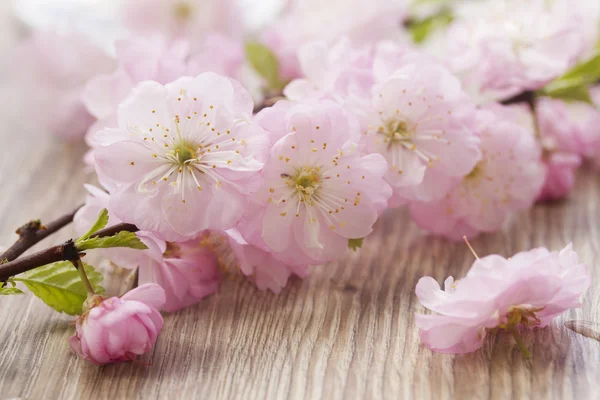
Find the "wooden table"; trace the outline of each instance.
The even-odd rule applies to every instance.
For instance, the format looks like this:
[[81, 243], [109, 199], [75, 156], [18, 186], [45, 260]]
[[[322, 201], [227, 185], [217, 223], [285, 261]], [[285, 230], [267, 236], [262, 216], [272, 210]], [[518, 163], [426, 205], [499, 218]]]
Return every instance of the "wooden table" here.
[[[535, 356], [530, 362], [524, 360], [511, 337], [504, 335], [489, 339], [481, 350], [469, 355], [454, 356], [435, 354], [420, 345], [412, 313], [423, 311], [413, 292], [418, 278], [428, 274], [441, 281], [448, 275], [463, 277], [473, 260], [466, 246], [426, 236], [411, 223], [404, 210], [389, 211], [378, 223], [375, 232], [365, 242], [363, 249], [339, 262], [312, 270], [309, 279], [293, 282], [279, 295], [261, 292], [243, 279], [230, 278], [224, 281], [218, 293], [189, 309], [165, 316], [165, 326], [153, 353], [140, 362], [98, 367], [76, 358], [68, 348], [67, 339], [73, 332], [70, 317], [57, 314], [32, 295], [0, 297], [0, 399], [16, 398], [33, 399], [214, 398], [273, 399], [412, 398], [439, 399], [570, 398], [583, 399], [600, 397], [600, 342], [563, 327], [566, 320], [600, 321], [600, 181], [598, 172], [581, 171], [577, 187], [568, 201], [542, 205], [519, 215], [506, 230], [471, 241], [479, 254], [498, 253], [506, 256], [541, 245], [558, 250], [569, 242], [590, 267], [594, 282], [582, 309], [566, 313], [544, 330], [528, 333], [523, 337]], [[82, 184], [91, 178], [82, 170], [83, 145], [66, 145], [38, 130], [25, 118], [18, 118], [10, 99], [4, 98], [0, 112], [2, 117], [0, 171], [0, 243], [7, 245], [15, 239], [14, 228], [37, 216], [47, 221], [67, 212], [84, 199]], [[123, 271], [114, 271], [107, 275], [106, 285], [110, 294], [118, 294], [132, 282]], [[69, 227], [42, 243], [37, 248], [62, 241], [73, 234]], [[12, 41], [3, 37], [2, 49]]]

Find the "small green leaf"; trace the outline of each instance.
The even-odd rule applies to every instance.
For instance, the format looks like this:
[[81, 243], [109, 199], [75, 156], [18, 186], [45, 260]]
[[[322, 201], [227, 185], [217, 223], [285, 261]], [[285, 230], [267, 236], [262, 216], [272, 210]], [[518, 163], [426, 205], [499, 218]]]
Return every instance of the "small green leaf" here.
[[547, 91], [546, 89], [542, 89], [539, 94], [540, 95], [562, 100], [570, 102], [570, 101], [574, 101], [583, 102], [592, 105], [594, 104], [590, 94], [588, 86], [584, 84], [580, 85]]
[[79, 252], [92, 249], [122, 247], [143, 250], [147, 249], [147, 246], [141, 242], [134, 232], [122, 231], [110, 237], [94, 237], [80, 241], [76, 245]]
[[571, 101], [580, 101], [593, 104], [587, 87], [600, 79], [600, 51], [597, 51], [591, 58], [586, 61], [575, 66], [562, 76], [549, 83], [539, 93], [539, 95]]
[[[57, 311], [66, 313], [70, 315], [78, 315], [82, 313], [82, 307], [84, 302], [87, 298], [87, 292], [77, 270], [70, 261], [66, 261], [50, 264], [37, 268], [15, 277], [13, 281], [19, 281], [25, 284], [30, 291], [48, 305]], [[103, 279], [102, 274], [97, 271], [90, 265], [84, 263], [84, 268], [94, 291], [98, 294], [104, 293], [104, 288], [99, 284]]]
[[13, 286], [11, 287], [2, 287], [0, 283], [0, 295], [7, 295], [24, 294], [24, 292], [16, 287], [15, 288], [15, 283], [13, 280], [9, 280], [9, 283]]
[[282, 89], [285, 85], [280, 76], [280, 65], [276, 55], [266, 46], [258, 42], [247, 42], [245, 45], [245, 53], [248, 61], [254, 70], [267, 81], [270, 89]]
[[445, 27], [453, 21], [453, 16], [450, 10], [444, 9], [438, 13], [419, 21], [412, 22], [408, 27], [408, 29], [411, 34], [413, 41], [418, 44], [423, 42], [435, 31]]
[[77, 242], [87, 239], [92, 235], [99, 230], [105, 228], [109, 221], [108, 210], [105, 208], [100, 211], [100, 212], [96, 221], [87, 233], [84, 234]]
[[364, 238], [358, 238], [354, 239], [348, 239], [348, 246], [351, 250], [356, 251], [362, 247], [364, 240]]

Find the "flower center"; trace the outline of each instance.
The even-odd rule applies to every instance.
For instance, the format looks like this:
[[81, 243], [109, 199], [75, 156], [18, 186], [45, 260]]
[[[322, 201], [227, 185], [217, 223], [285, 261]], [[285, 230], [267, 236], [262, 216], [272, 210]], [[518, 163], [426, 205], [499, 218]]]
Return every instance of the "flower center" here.
[[186, 2], [179, 2], [175, 4], [174, 9], [174, 13], [177, 18], [181, 20], [186, 20], [190, 18], [193, 12], [193, 9], [191, 5]]
[[167, 242], [166, 247], [166, 249], [163, 255], [166, 258], [180, 258], [181, 256], [181, 249], [179, 245], [177, 243]]
[[287, 181], [288, 186], [294, 190], [300, 197], [300, 201], [304, 202], [309, 205], [312, 204], [312, 196], [318, 189], [322, 181], [321, 173], [319, 167], [304, 167], [300, 169], [297, 169], [295, 175], [292, 176], [288, 175], [282, 175]]
[[478, 163], [473, 169], [465, 178], [467, 180], [473, 181], [478, 179], [483, 173], [483, 169], [482, 168], [481, 163]]
[[412, 137], [412, 132], [409, 128], [407, 122], [400, 120], [392, 121], [388, 122], [385, 127], [380, 127], [378, 133], [384, 135], [384, 143], [387, 143], [389, 147], [394, 143], [405, 141], [410, 141]]
[[179, 140], [173, 144], [171, 152], [176, 160], [179, 164], [183, 165], [191, 160], [197, 159], [197, 146], [193, 143], [189, 141], [185, 140]]

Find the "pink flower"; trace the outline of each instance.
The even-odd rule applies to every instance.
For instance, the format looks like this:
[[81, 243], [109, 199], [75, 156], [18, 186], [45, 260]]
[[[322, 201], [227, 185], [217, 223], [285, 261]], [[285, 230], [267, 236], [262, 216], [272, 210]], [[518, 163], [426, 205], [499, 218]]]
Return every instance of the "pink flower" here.
[[384, 39], [398, 39], [403, 37], [403, 33], [400, 28], [402, 20], [406, 12], [406, 5], [403, 1], [387, 0], [375, 0], [368, 2], [360, 0], [329, 0], [325, 2], [317, 0], [293, 0], [290, 4], [283, 15], [275, 21], [273, 25], [267, 28], [263, 36], [266, 43], [277, 53], [282, 64], [282, 75], [289, 77], [301, 77], [296, 53], [304, 44], [318, 40], [331, 43], [344, 37], [348, 37], [358, 45], [368, 45]]
[[545, 180], [541, 191], [537, 197], [537, 201], [560, 199], [566, 197], [573, 188], [575, 183], [575, 175], [576, 169], [582, 164], [581, 157], [575, 154], [557, 152], [553, 152], [544, 157], [544, 164], [546, 171]]
[[10, 61], [10, 73], [15, 82], [14, 95], [27, 119], [33, 119], [40, 127], [56, 135], [69, 140], [81, 139], [88, 128], [95, 120], [86, 109], [81, 99], [82, 91], [87, 80], [98, 74], [110, 71], [113, 67], [113, 61], [99, 48], [84, 36], [75, 33], [61, 34], [49, 31], [37, 31], [17, 48]]
[[89, 300], [91, 308], [82, 315], [76, 322], [76, 334], [69, 339], [69, 344], [72, 350], [83, 358], [100, 365], [115, 362], [133, 360], [139, 355], [149, 352], [153, 347], [163, 325], [163, 319], [158, 310], [165, 301], [165, 295], [163, 290], [160, 286], [153, 284], [146, 284], [133, 289], [121, 297], [114, 297], [106, 299], [99, 296], [93, 296]]
[[230, 246], [237, 260], [237, 265], [244, 275], [249, 276], [260, 290], [264, 290], [268, 289], [277, 294], [285, 287], [290, 276], [295, 275], [301, 278], [306, 278], [308, 275], [308, 266], [304, 265], [294, 265], [285, 263], [274, 258], [270, 252], [248, 243], [246, 241], [237, 230], [233, 229], [226, 232]]
[[372, 45], [358, 47], [345, 37], [331, 44], [324, 41], [311, 42], [304, 45], [298, 50], [298, 57], [303, 77], [290, 82], [283, 91], [288, 100], [299, 101], [326, 99], [333, 100], [358, 117], [362, 127], [369, 123], [368, 116], [372, 109], [371, 99], [374, 85], [387, 81], [394, 72], [402, 67], [419, 62], [433, 62], [429, 57], [406, 46], [401, 46], [391, 41], [382, 41]]
[[125, 0], [123, 6], [123, 14], [126, 27], [135, 33], [146, 36], [150, 34], [160, 34], [170, 38], [186, 38], [196, 45], [208, 33], [220, 33], [232, 36], [239, 36], [243, 31], [243, 27], [235, 0]]
[[247, 241], [253, 244], [264, 243], [279, 260], [294, 264], [316, 264], [339, 258], [347, 248], [347, 241], [351, 238], [361, 238], [369, 234], [379, 214], [387, 205], [391, 190], [382, 178], [388, 166], [381, 155], [361, 155], [357, 143], [360, 137], [358, 122], [335, 103], [326, 101], [315, 103], [297, 104], [282, 102], [259, 113], [255, 121], [266, 129], [274, 143], [264, 170], [264, 183], [252, 200], [258, 209], [249, 209], [246, 217], [250, 220], [242, 230]]
[[585, 48], [585, 34], [582, 28], [581, 19], [573, 10], [572, 2], [564, 0], [549, 2], [542, 0], [523, 1], [519, 0], [498, 1], [488, 0], [487, 1], [467, 2], [456, 8], [454, 21], [445, 34], [442, 47], [446, 53], [445, 57], [452, 72], [459, 74], [468, 90], [482, 100], [507, 98], [523, 91], [539, 89], [553, 79], [561, 75], [574, 64]]
[[447, 193], [455, 183], [456, 179], [460, 179], [469, 173], [480, 159], [479, 139], [471, 126], [476, 111], [462, 91], [459, 81], [444, 68], [432, 63], [414, 63], [399, 69], [385, 81], [373, 88], [372, 112], [368, 117], [363, 138], [369, 152], [382, 154], [389, 163], [385, 178], [395, 191], [391, 206], [400, 205], [407, 200], [420, 201], [430, 201], [439, 199]]
[[545, 247], [519, 253], [508, 260], [495, 254], [476, 260], [464, 279], [455, 282], [451, 276], [445, 282], [444, 291], [432, 277], [421, 277], [416, 287], [416, 293], [422, 305], [440, 315], [415, 315], [422, 343], [432, 350], [444, 353], [463, 353], [472, 352], [480, 348], [488, 330], [496, 328], [504, 329], [518, 336], [518, 327], [528, 328], [545, 327], [554, 318], [568, 309], [581, 306], [580, 298], [588, 288], [590, 280], [587, 266], [579, 261], [577, 255], [570, 244], [559, 252], [549, 252]]
[[212, 72], [232, 78], [240, 82], [250, 93], [257, 104], [260, 104], [264, 98], [264, 93], [265, 81], [246, 60], [246, 57], [243, 40], [226, 36], [221, 34], [209, 34], [202, 39], [200, 47], [193, 52], [191, 59], [192, 65], [200, 72]]
[[116, 127], [116, 114], [118, 106], [127, 96], [137, 83], [147, 80], [152, 80], [162, 84], [167, 84], [183, 76], [196, 75], [201, 71], [190, 62], [189, 43], [183, 40], [168, 42], [164, 37], [158, 36], [150, 37], [135, 37], [116, 42], [117, 58], [119, 65], [115, 71], [109, 74], [100, 74], [91, 79], [86, 85], [83, 94], [83, 100], [90, 113], [100, 121], [90, 133], [108, 127]]
[[143, 242], [148, 246], [148, 250], [138, 253], [139, 277], [140, 283], [155, 282], [165, 290], [166, 302], [160, 309], [169, 312], [174, 312], [195, 304], [207, 296], [217, 291], [220, 281], [220, 276], [217, 257], [211, 249], [203, 244], [202, 237], [181, 243], [165, 242], [142, 238]]
[[358, 49], [353, 47], [349, 39], [343, 38], [331, 46], [323, 41], [310, 42], [302, 46], [298, 52], [298, 58], [303, 77], [292, 81], [287, 86], [284, 91], [285, 96], [290, 100], [299, 101], [314, 99], [331, 99], [343, 105], [354, 92], [360, 97], [369, 97], [373, 82], [373, 74], [372, 70], [373, 56], [370, 48]]
[[161, 239], [171, 241], [188, 240], [206, 229], [228, 229], [234, 226], [242, 216], [246, 203], [246, 196], [256, 188], [268, 140], [262, 129], [251, 122], [253, 104], [249, 94], [237, 82], [213, 73], [205, 73], [195, 78], [182, 78], [171, 84], [164, 86], [154, 82], [145, 82], [139, 85], [121, 105], [118, 113], [119, 129], [99, 131], [94, 138], [101, 146], [95, 149], [96, 171], [113, 186], [109, 208], [123, 221], [136, 224], [140, 229], [150, 231]]
[[411, 214], [417, 225], [428, 231], [454, 239], [459, 239], [465, 235], [472, 237], [481, 232], [490, 232], [500, 229], [511, 212], [528, 208], [532, 205], [543, 183], [545, 172], [540, 160], [541, 152], [533, 133], [531, 125], [528, 129], [519, 124], [519, 119], [526, 118], [528, 112], [526, 108], [515, 107], [511, 108], [498, 106], [479, 111], [477, 127], [481, 140], [482, 158], [467, 176], [461, 179], [458, 186], [454, 188], [440, 200], [428, 202], [414, 202], [410, 204]]
[[[161, 286], [165, 292], [165, 303], [160, 307], [161, 311], [173, 312], [197, 303], [205, 297], [213, 293], [218, 289], [220, 278], [217, 257], [210, 247], [203, 244], [206, 234], [186, 242], [178, 243], [166, 242], [155, 237], [152, 233], [141, 231], [136, 235], [149, 248], [145, 250], [137, 250], [125, 248], [118, 248], [102, 249], [102, 255], [121, 268], [139, 268], [139, 283], [155, 283]], [[85, 185], [89, 193], [84, 206], [75, 214], [74, 223], [77, 233], [84, 234], [96, 220], [101, 209], [109, 207], [110, 195], [97, 187]], [[122, 222], [109, 211], [109, 226]]]
[[563, 101], [546, 98], [539, 99], [536, 104], [536, 109], [539, 126], [545, 147], [549, 150], [573, 153], [586, 157], [591, 157], [600, 150], [600, 112], [597, 107], [600, 106], [600, 86], [595, 86], [589, 91], [596, 105], [591, 105], [581, 102], [574, 102], [568, 103]]

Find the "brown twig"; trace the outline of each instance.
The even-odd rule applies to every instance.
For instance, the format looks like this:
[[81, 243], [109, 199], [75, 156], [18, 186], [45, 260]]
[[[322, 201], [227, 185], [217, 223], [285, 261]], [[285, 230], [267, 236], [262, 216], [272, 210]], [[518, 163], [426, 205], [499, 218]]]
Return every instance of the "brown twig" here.
[[39, 220], [31, 221], [17, 229], [16, 233], [20, 236], [17, 241], [0, 256], [0, 261], [2, 260], [13, 261], [27, 250], [40, 241], [61, 229], [62, 228], [72, 222], [75, 214], [82, 206], [80, 205], [75, 210], [68, 214], [62, 216], [44, 226]]
[[535, 96], [534, 92], [530, 91], [525, 91], [507, 99], [501, 101], [500, 103], [504, 105], [507, 105], [519, 103], [525, 103], [527, 104], [533, 109], [534, 104], [535, 100]]
[[134, 224], [124, 223], [120, 223], [100, 230], [91, 235], [90, 237], [105, 237], [112, 236], [122, 231], [135, 232], [140, 231]]
[[[33, 254], [10, 261], [6, 263], [0, 264], [0, 282], [5, 282], [11, 277], [38, 267], [55, 262], [62, 261], [78, 261], [82, 254], [78, 250], [74, 242], [71, 238], [70, 240], [60, 245], [51, 247]], [[90, 237], [104, 237], [111, 236], [119, 232], [124, 231], [136, 232], [139, 229], [134, 225], [125, 223], [121, 223], [98, 231]]]

